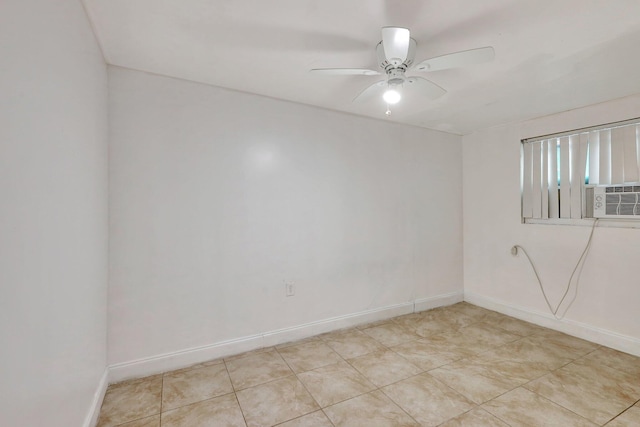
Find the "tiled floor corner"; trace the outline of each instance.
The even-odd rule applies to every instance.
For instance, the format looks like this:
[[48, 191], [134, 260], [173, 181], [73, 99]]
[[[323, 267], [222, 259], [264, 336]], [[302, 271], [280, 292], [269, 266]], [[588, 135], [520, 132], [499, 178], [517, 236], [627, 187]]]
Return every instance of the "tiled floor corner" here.
[[492, 427], [583, 426], [640, 427], [640, 358], [613, 350], [465, 303], [450, 306], [412, 314], [243, 354], [145, 378], [109, 385], [104, 401], [97, 427], [247, 427], [270, 426], [291, 427], [374, 427], [395, 426]]

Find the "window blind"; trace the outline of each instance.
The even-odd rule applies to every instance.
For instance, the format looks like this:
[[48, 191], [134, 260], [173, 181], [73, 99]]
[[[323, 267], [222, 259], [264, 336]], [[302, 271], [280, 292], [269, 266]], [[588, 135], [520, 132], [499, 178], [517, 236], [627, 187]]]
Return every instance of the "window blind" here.
[[568, 132], [533, 139], [523, 140], [522, 163], [522, 215], [524, 219], [531, 218], [539, 219], [556, 218], [577, 219], [585, 217], [586, 212], [585, 195], [585, 184], [600, 185], [636, 183], [640, 182], [640, 119], [631, 121]]

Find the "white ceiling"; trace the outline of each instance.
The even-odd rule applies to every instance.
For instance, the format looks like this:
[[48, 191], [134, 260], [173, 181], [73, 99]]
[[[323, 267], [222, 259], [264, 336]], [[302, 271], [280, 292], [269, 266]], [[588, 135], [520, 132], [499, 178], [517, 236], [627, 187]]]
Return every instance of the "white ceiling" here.
[[[533, 118], [640, 92], [640, 0], [238, 0], [84, 0], [107, 60], [110, 64], [336, 110], [461, 134], [499, 124]], [[411, 98], [408, 93], [387, 119], [383, 101], [363, 105], [350, 102], [360, 91], [382, 77], [378, 76], [322, 76], [309, 73], [310, 68], [337, 67], [377, 68], [375, 50], [383, 26], [406, 26], [417, 43], [416, 63], [428, 58], [452, 52], [490, 45], [495, 48], [496, 56], [494, 62], [462, 68], [420, 74], [446, 89], [449, 93], [434, 101]]]

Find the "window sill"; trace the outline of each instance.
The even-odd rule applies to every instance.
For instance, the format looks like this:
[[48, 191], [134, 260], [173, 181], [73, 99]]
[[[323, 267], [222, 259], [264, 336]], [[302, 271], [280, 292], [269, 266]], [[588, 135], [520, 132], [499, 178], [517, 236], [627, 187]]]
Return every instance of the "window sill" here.
[[[554, 218], [544, 219], [525, 218], [523, 222], [525, 224], [563, 225], [566, 226], [586, 226], [591, 227], [593, 224], [594, 218], [580, 219]], [[607, 219], [601, 218], [598, 222], [597, 228], [633, 228], [640, 229], [640, 220], [630, 219]]]

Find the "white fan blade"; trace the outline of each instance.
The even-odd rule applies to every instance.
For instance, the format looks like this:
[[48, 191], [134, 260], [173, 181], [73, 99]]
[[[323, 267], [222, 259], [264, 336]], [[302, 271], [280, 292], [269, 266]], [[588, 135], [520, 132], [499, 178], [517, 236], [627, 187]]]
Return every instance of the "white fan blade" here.
[[354, 98], [353, 102], [358, 102], [358, 103], [370, 101], [376, 97], [381, 98], [383, 90], [387, 85], [386, 80], [382, 80], [371, 85], [366, 88], [359, 94]]
[[448, 54], [426, 60], [417, 65], [416, 69], [420, 71], [432, 71], [441, 70], [459, 67], [481, 63], [490, 61], [494, 59], [495, 53], [493, 47], [485, 47]]
[[376, 71], [368, 69], [344, 68], [327, 68], [325, 69], [311, 69], [310, 72], [315, 74], [338, 75], [363, 75], [367, 76], [374, 75], [379, 75], [380, 73]]
[[402, 64], [406, 60], [409, 48], [410, 38], [410, 32], [407, 28], [391, 27], [382, 27], [382, 41], [385, 54], [387, 61], [395, 66]]
[[434, 99], [438, 98], [442, 96], [446, 93], [446, 90], [434, 83], [424, 78], [416, 76], [411, 77], [407, 78], [405, 87], [412, 92], [417, 93], [426, 98], [430, 99]]

